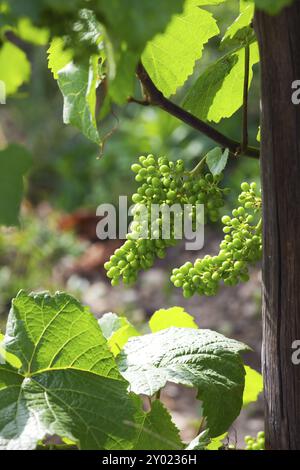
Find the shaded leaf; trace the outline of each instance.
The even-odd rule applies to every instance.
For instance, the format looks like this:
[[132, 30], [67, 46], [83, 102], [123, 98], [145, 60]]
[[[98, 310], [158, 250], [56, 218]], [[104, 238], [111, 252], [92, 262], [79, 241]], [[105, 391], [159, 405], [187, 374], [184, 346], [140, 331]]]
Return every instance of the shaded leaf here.
[[98, 58], [94, 55], [88, 63], [77, 65], [71, 62], [58, 72], [58, 83], [64, 98], [64, 102], [63, 119], [65, 124], [71, 124], [76, 127], [88, 138], [92, 141], [98, 144], [100, 143], [100, 137], [97, 128], [95, 115], [96, 101], [96, 90], [98, 83]]
[[270, 14], [275, 14], [279, 13], [282, 9], [283, 8], [292, 4], [294, 0], [254, 0], [257, 7], [265, 11]]
[[221, 148], [220, 147], [216, 147], [209, 152], [208, 153], [206, 157], [206, 162], [210, 171], [214, 176], [216, 175], [220, 175], [226, 166], [227, 164], [229, 154], [229, 150], [227, 149], [223, 152]]
[[98, 321], [98, 323], [100, 327], [105, 338], [108, 339], [112, 336], [112, 334], [126, 324], [126, 320], [128, 320], [124, 317], [121, 317], [114, 313], [110, 312], [109, 313], [105, 313]]
[[182, 12], [184, 0], [161, 0], [159, 4], [159, 13], [158, 15], [157, 5], [151, 0], [113, 0], [109, 2], [98, 2], [96, 11], [98, 15], [102, 20], [105, 26], [112, 46], [108, 52], [108, 60], [111, 66], [109, 72], [110, 84], [109, 93], [113, 100], [120, 104], [126, 100], [128, 96], [132, 95], [134, 90], [134, 84], [135, 68], [148, 41], [152, 39], [156, 34], [163, 32], [174, 14], [178, 14]]
[[210, 431], [206, 430], [202, 432], [192, 440], [186, 448], [186, 450], [204, 450], [211, 441], [210, 437], [209, 436], [209, 432]]
[[[184, 107], [199, 118], [203, 120], [218, 122], [223, 118], [230, 117], [242, 106], [243, 100], [244, 66], [244, 50], [242, 49], [236, 52], [228, 54], [207, 68], [205, 72], [201, 75], [189, 91], [184, 101]], [[257, 43], [255, 43], [250, 46], [250, 65], [249, 88], [251, 83], [253, 74], [252, 68], [259, 60], [259, 55]]]
[[31, 156], [25, 148], [15, 144], [12, 144], [0, 151], [0, 164], [1, 168], [0, 179], [0, 224], [10, 226], [19, 224], [19, 212], [24, 188], [23, 177], [29, 169], [31, 165]]

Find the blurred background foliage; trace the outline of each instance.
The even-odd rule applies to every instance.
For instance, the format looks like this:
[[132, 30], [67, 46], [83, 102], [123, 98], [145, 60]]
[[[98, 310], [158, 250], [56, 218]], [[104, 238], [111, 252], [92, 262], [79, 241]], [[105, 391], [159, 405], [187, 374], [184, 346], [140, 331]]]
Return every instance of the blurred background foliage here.
[[[46, 46], [36, 46], [26, 42], [24, 47], [32, 67], [31, 80], [9, 99], [6, 106], [1, 106], [0, 129], [0, 144], [2, 149], [8, 142], [18, 141], [31, 150], [34, 162], [27, 181], [26, 204], [22, 212], [21, 227], [17, 229], [1, 229], [0, 248], [0, 312], [4, 313], [11, 298], [19, 288], [64, 288], [52, 278], [55, 264], [64, 256], [79, 256], [85, 243], [72, 232], [60, 232], [59, 223], [60, 214], [69, 214], [84, 208], [94, 214], [98, 205], [105, 202], [117, 204], [119, 195], [129, 195], [134, 192], [135, 184], [129, 166], [142, 154], [168, 155], [172, 159], [182, 158], [189, 163], [191, 169], [214, 144], [205, 137], [158, 109], [141, 107], [133, 103], [122, 108], [114, 107], [108, 114], [102, 128], [105, 144], [102, 150], [90, 142], [77, 131], [62, 124], [62, 96], [47, 67]], [[233, 205], [242, 180], [259, 180], [259, 163], [249, 157], [230, 162], [226, 170], [225, 184], [232, 188], [225, 212]], [[257, 65], [250, 93], [249, 130], [251, 144], [255, 144], [259, 120], [259, 76]], [[218, 37], [209, 41], [202, 58], [196, 65], [195, 73], [180, 91], [176, 99], [180, 102], [190, 84], [207, 65], [221, 55]], [[232, 0], [211, 9], [217, 19], [222, 35], [238, 13], [238, 1]], [[241, 134], [241, 110], [231, 118], [220, 122], [219, 129], [239, 141]], [[36, 43], [45, 41], [46, 31], [33, 31], [24, 21], [20, 28], [25, 38], [34, 33]], [[41, 216], [39, 207], [47, 202], [47, 216]]]

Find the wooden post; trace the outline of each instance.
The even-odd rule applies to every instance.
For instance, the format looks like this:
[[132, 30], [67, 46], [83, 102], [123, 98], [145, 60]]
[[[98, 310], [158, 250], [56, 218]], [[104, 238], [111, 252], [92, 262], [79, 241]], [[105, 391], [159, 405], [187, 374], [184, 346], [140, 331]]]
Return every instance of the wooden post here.
[[255, 27], [258, 37], [261, 55], [262, 113], [261, 171], [262, 175], [264, 231], [263, 288], [263, 351], [262, 356], [265, 391], [266, 425], [266, 444], [268, 449], [300, 449], [300, 365], [293, 364], [292, 359], [293, 350], [292, 345], [295, 340], [300, 340], [300, 106], [292, 103], [292, 83], [296, 80], [300, 80], [300, 1], [296, 0], [292, 6], [284, 9], [278, 16], [270, 16], [259, 10], [255, 15]]

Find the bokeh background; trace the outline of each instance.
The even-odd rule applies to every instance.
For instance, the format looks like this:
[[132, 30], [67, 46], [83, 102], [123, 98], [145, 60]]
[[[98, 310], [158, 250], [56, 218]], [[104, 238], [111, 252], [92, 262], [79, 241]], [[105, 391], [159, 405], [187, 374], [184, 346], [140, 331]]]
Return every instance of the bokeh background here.
[[[0, 148], [11, 142], [20, 142], [32, 151], [34, 162], [26, 184], [26, 198], [22, 206], [20, 228], [0, 228], [0, 327], [3, 332], [11, 300], [21, 288], [30, 291], [51, 290], [66, 290], [88, 305], [97, 317], [110, 311], [127, 316], [141, 331], [146, 331], [146, 321], [155, 310], [179, 305], [195, 317], [200, 327], [210, 328], [248, 344], [254, 350], [246, 356], [246, 362], [259, 371], [260, 365], [261, 331], [260, 292], [260, 266], [253, 267], [249, 283], [232, 288], [224, 287], [216, 297], [184, 299], [180, 290], [175, 290], [169, 280], [171, 269], [193, 259], [217, 252], [223, 232], [219, 223], [205, 227], [205, 246], [201, 252], [186, 252], [183, 244], [169, 250], [167, 258], [156, 263], [152, 269], [141, 274], [136, 285], [132, 287], [111, 287], [105, 275], [103, 265], [122, 241], [98, 241], [96, 235], [96, 207], [103, 203], [118, 203], [119, 195], [132, 195], [136, 184], [129, 167], [142, 154], [166, 155], [172, 159], [182, 158], [191, 169], [214, 144], [205, 137], [159, 110], [131, 104], [122, 109], [114, 108], [107, 117], [101, 131], [106, 140], [102, 150], [90, 143], [75, 130], [62, 124], [62, 97], [47, 67], [46, 48], [26, 45], [26, 52], [32, 64], [32, 81], [1, 106], [0, 125]], [[197, 430], [200, 409], [193, 391], [169, 384], [162, 394], [162, 399], [168, 406], [185, 439], [193, 438]], [[230, 162], [226, 170], [224, 184], [232, 188], [223, 213], [227, 213], [234, 207], [241, 181], [259, 181], [259, 162], [253, 159], [242, 158]], [[230, 440], [242, 444], [244, 434], [253, 434], [262, 429], [263, 412], [261, 400], [244, 411], [231, 429]], [[259, 71], [256, 67], [251, 89], [249, 114], [251, 143], [255, 144], [259, 123]], [[222, 33], [238, 13], [236, 0], [219, 7], [214, 11]], [[220, 130], [239, 141], [241, 134], [241, 111], [231, 118], [220, 123]], [[196, 71], [201, 72], [208, 63], [220, 55], [216, 40], [212, 39]], [[184, 93], [184, 88], [175, 99], [179, 102]]]

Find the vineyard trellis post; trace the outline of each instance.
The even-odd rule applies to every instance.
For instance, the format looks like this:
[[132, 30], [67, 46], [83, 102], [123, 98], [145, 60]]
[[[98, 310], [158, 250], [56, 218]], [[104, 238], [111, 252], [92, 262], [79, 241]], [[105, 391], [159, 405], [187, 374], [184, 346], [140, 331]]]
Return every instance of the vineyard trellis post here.
[[278, 16], [270, 16], [261, 11], [257, 11], [255, 17], [255, 26], [259, 41], [261, 58], [262, 93], [261, 97], [262, 117], [261, 168], [262, 175], [264, 230], [263, 287], [263, 351], [262, 358], [265, 389], [266, 433], [266, 444], [268, 449], [279, 449], [292, 450], [300, 448], [300, 366], [293, 363], [292, 359], [293, 351], [292, 346], [295, 341], [300, 339], [300, 158], [300, 106], [292, 103], [292, 83], [300, 77], [300, 1], [296, 0], [292, 6], [284, 9]]

